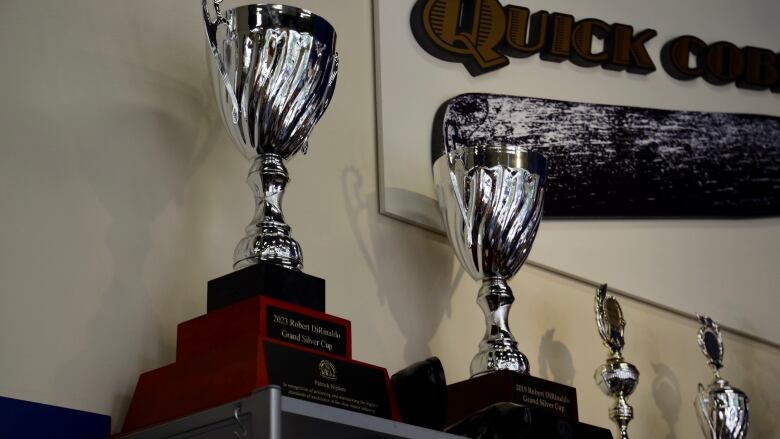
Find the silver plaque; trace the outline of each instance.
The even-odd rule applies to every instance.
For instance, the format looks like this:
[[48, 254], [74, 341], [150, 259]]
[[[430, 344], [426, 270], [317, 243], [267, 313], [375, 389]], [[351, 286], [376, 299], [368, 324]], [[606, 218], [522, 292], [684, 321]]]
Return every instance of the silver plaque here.
[[289, 179], [284, 162], [299, 152], [306, 153], [309, 134], [328, 106], [335, 87], [338, 65], [335, 30], [326, 20], [306, 10], [284, 5], [249, 5], [231, 9], [222, 14], [220, 7], [221, 0], [214, 0], [214, 18], [209, 11], [207, 0], [203, 0], [202, 5], [211, 62], [213, 85], [225, 124], [236, 146], [251, 163], [248, 180], [256, 199], [256, 213], [234, 253], [234, 269], [240, 269], [263, 261], [300, 271], [304, 265], [301, 247], [290, 235], [290, 226], [286, 224], [282, 211], [282, 198]]

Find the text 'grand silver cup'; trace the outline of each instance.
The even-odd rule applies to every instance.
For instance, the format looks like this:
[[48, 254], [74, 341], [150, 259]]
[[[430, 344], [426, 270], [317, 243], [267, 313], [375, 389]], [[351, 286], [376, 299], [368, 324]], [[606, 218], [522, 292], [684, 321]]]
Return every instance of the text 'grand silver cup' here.
[[529, 374], [528, 358], [518, 350], [516, 341], [509, 328], [508, 313], [514, 298], [507, 281], [516, 274], [529, 255], [542, 216], [543, 200], [546, 183], [546, 161], [542, 155], [517, 146], [505, 145], [489, 145], [482, 147], [465, 147], [447, 150], [434, 162], [433, 169], [436, 192], [448, 237], [462, 266], [474, 279], [482, 282], [477, 300], [486, 317], [486, 333], [479, 345], [479, 351], [471, 362], [471, 375], [475, 376], [498, 370], [510, 370]]
[[219, 5], [221, 1], [214, 1], [214, 19], [210, 14], [207, 0], [203, 0], [203, 13], [211, 62], [213, 85], [225, 124], [236, 146], [252, 162], [247, 182], [255, 193], [256, 213], [243, 238], [235, 249], [233, 269], [240, 269], [264, 261], [295, 270], [302, 270], [303, 260], [301, 247], [291, 236], [282, 212], [282, 199], [289, 177], [284, 162], [300, 151], [306, 154], [309, 134], [328, 106], [335, 87], [338, 68], [338, 56], [335, 50], [336, 32], [326, 20], [306, 10], [284, 5], [248, 5], [228, 10], [222, 15]]

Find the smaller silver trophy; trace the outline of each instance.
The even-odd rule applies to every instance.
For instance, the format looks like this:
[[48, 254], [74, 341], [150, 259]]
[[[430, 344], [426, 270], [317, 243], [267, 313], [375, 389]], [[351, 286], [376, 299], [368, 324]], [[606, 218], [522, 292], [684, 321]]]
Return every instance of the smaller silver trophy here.
[[698, 386], [698, 394], [695, 401], [695, 405], [699, 421], [705, 436], [709, 439], [740, 439], [746, 436], [749, 423], [749, 400], [746, 394], [740, 390], [730, 386], [728, 382], [721, 377], [719, 371], [723, 366], [723, 360], [724, 352], [722, 336], [717, 324], [709, 316], [697, 314], [701, 325], [698, 334], [698, 343], [707, 360], [707, 364], [712, 368], [715, 378], [712, 384], [705, 388], [700, 382]]
[[499, 370], [508, 370], [528, 374], [530, 369], [527, 357], [518, 350], [516, 341], [509, 328], [508, 320], [509, 310], [515, 298], [507, 281], [516, 274], [529, 255], [542, 215], [543, 198], [546, 185], [546, 159], [540, 154], [514, 145], [488, 145], [477, 147], [455, 147], [446, 144], [444, 154], [434, 160], [433, 170], [437, 196], [448, 237], [463, 268], [475, 279], [482, 282], [477, 301], [486, 316], [486, 331], [470, 367], [472, 377]]
[[622, 352], [624, 345], [624, 332], [626, 323], [619, 303], [616, 298], [607, 295], [607, 284], [602, 284], [597, 291], [595, 301], [596, 320], [598, 329], [604, 344], [609, 349], [609, 355], [606, 363], [598, 368], [594, 375], [597, 384], [605, 394], [615, 399], [615, 404], [609, 411], [609, 418], [618, 425], [620, 439], [628, 439], [628, 424], [633, 418], [633, 408], [628, 404], [627, 399], [634, 391], [638, 383], [640, 373], [637, 368], [623, 359]]
[[211, 17], [207, 0], [202, 0], [213, 85], [225, 124], [235, 144], [243, 155], [252, 162], [247, 180], [255, 194], [256, 214], [234, 252], [234, 269], [239, 270], [263, 261], [297, 271], [303, 268], [303, 256], [300, 246], [290, 235], [290, 227], [285, 221], [282, 211], [282, 199], [289, 177], [284, 162], [300, 152], [307, 153], [309, 134], [327, 108], [334, 90], [338, 67], [335, 30], [326, 20], [306, 10], [278, 4], [240, 6], [222, 13], [219, 0], [212, 0], [216, 17]]

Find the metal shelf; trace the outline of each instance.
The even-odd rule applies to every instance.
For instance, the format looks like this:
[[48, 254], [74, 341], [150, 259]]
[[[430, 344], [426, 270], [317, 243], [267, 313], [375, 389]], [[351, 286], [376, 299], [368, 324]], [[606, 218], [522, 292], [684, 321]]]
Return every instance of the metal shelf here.
[[[305, 439], [310, 438], [367, 439], [371, 438], [390, 439], [457, 439], [461, 437], [380, 418], [283, 396], [279, 387], [270, 386], [259, 390], [246, 398], [127, 435], [121, 437], [131, 439], [182, 439], [186, 438], [209, 439], [228, 439], [239, 437], [250, 439]], [[237, 413], [241, 424], [234, 418]], [[246, 435], [241, 435], [244, 430]]]

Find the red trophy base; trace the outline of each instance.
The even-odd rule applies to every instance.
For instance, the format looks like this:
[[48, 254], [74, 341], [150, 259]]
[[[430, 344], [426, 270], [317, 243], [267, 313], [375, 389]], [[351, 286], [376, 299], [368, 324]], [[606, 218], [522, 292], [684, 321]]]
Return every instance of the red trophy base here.
[[261, 296], [244, 301], [180, 324], [177, 333], [177, 355], [175, 363], [141, 374], [121, 433], [126, 433], [187, 415], [250, 395], [254, 390], [273, 384], [280, 386], [284, 395], [395, 420], [401, 419], [392, 394], [386, 369], [351, 360], [350, 325], [348, 321], [306, 308]]

